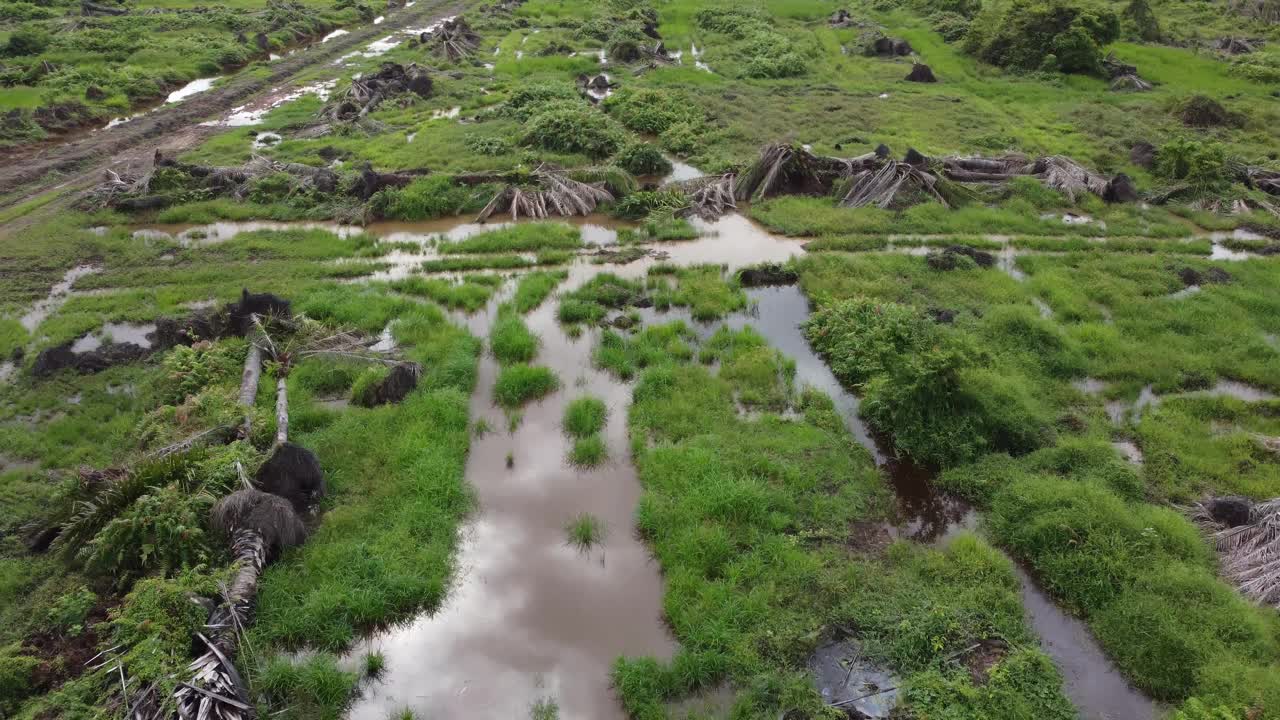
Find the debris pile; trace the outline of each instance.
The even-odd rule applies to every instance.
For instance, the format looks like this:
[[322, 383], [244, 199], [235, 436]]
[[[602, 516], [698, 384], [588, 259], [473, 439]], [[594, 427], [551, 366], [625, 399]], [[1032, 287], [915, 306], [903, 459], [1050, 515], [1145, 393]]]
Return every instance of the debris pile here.
[[1228, 55], [1237, 55], [1255, 53], [1264, 43], [1264, 41], [1242, 38], [1231, 36], [1227, 36], [1218, 39], [1214, 45], [1214, 49]]
[[388, 98], [407, 93], [412, 93], [421, 98], [429, 98], [433, 91], [433, 81], [426, 69], [413, 64], [406, 67], [397, 63], [384, 63], [377, 73], [355, 79], [344, 90], [337, 92], [319, 112], [319, 117], [330, 122], [350, 122], [363, 118]]
[[472, 29], [464, 18], [458, 17], [446, 20], [436, 29], [421, 34], [419, 39], [422, 44], [427, 46], [440, 57], [452, 61], [456, 61], [469, 56], [477, 49], [481, 39], [479, 35]]
[[840, 202], [843, 206], [855, 208], [873, 205], [883, 209], [898, 208], [914, 204], [921, 198], [939, 202], [946, 206], [950, 206], [936, 188], [940, 178], [930, 172], [908, 163], [889, 159], [876, 168], [860, 170], [853, 177], [848, 191]]
[[520, 217], [543, 218], [554, 216], [589, 215], [600, 203], [614, 201], [614, 195], [607, 190], [603, 182], [582, 182], [572, 179], [563, 169], [543, 163], [530, 176], [537, 187], [531, 188], [519, 183], [513, 183], [499, 191], [482, 210], [477, 218], [477, 222], [483, 222], [496, 213], [510, 211], [512, 221]]
[[1209, 127], [1232, 126], [1240, 124], [1240, 118], [1235, 114], [1230, 112], [1218, 101], [1203, 95], [1194, 95], [1183, 104], [1179, 116], [1184, 125], [1191, 127]]
[[1225, 497], [1211, 499], [1197, 505], [1193, 511], [1193, 517], [1212, 539], [1220, 554], [1223, 573], [1247, 598], [1280, 609], [1280, 498], [1254, 504], [1247, 498]]
[[671, 184], [683, 192], [689, 201], [689, 207], [685, 212], [709, 221], [716, 220], [726, 213], [737, 208], [735, 200], [737, 176], [731, 172], [716, 176], [705, 176]]
[[1025, 156], [1014, 154], [998, 158], [948, 158], [943, 161], [944, 173], [949, 179], [964, 182], [1001, 183], [1019, 176], [1030, 176], [1038, 178], [1047, 186], [1065, 194], [1073, 203], [1082, 192], [1090, 192], [1103, 198], [1115, 201], [1126, 201], [1136, 199], [1136, 191], [1133, 187], [1131, 179], [1123, 175], [1109, 179], [1088, 169], [1066, 156], [1047, 156], [1030, 162]]

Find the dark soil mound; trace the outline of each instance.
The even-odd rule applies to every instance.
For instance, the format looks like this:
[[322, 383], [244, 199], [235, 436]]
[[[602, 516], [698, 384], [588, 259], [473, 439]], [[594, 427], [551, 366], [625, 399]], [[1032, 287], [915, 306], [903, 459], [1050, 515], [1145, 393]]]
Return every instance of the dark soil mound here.
[[423, 368], [416, 363], [401, 363], [392, 367], [388, 374], [372, 392], [359, 399], [359, 403], [370, 407], [378, 405], [397, 403], [401, 401], [416, 388]]
[[71, 349], [72, 343], [68, 342], [61, 345], [45, 349], [38, 354], [32, 368], [32, 372], [39, 377], [47, 376], [64, 369], [73, 367], [78, 356]]
[[1122, 173], [1117, 175], [1108, 182], [1102, 197], [1105, 201], [1114, 203], [1119, 202], [1134, 202], [1140, 197], [1130, 177]]
[[1180, 112], [1180, 118], [1184, 125], [1192, 127], [1210, 127], [1233, 126], [1240, 124], [1240, 117], [1230, 112], [1222, 105], [1214, 99], [1201, 95], [1195, 95], [1184, 103]]
[[992, 267], [995, 262], [995, 258], [992, 254], [969, 246], [959, 245], [952, 245], [939, 252], [932, 252], [926, 258], [927, 263], [932, 269], [947, 271], [954, 270], [963, 265], [962, 257], [969, 258], [978, 266], [984, 268]]
[[910, 44], [905, 40], [892, 38], [885, 36], [879, 36], [867, 45], [864, 54], [868, 56], [879, 56], [883, 57], [904, 56], [911, 54], [913, 50]]
[[1178, 270], [1178, 275], [1181, 281], [1187, 286], [1199, 286], [1207, 284], [1224, 284], [1232, 281], [1232, 276], [1226, 271], [1217, 267], [1212, 267], [1203, 272], [1187, 267]]
[[278, 447], [258, 471], [256, 477], [257, 484], [262, 490], [288, 500], [297, 512], [301, 513], [326, 494], [324, 474], [317, 457], [310, 450], [290, 442], [286, 442]]
[[179, 345], [190, 345], [198, 341], [216, 339], [225, 335], [228, 329], [228, 316], [222, 312], [208, 311], [197, 311], [184, 318], [161, 318], [156, 321], [156, 329], [154, 333], [154, 344], [157, 349], [166, 349]]
[[1218, 522], [1222, 523], [1229, 527], [1244, 525], [1249, 523], [1253, 505], [1252, 501], [1247, 498], [1236, 496], [1228, 496], [1215, 498], [1206, 503], [1206, 507], [1211, 517]]
[[109, 343], [98, 348], [78, 355], [75, 364], [76, 371], [82, 374], [91, 374], [103, 371], [114, 366], [138, 361], [151, 354], [151, 350], [132, 343]]
[[904, 158], [903, 162], [914, 167], [926, 167], [929, 163], [929, 158], [913, 148], [909, 148]]
[[906, 77], [906, 81], [925, 83], [935, 83], [937, 80], [932, 70], [928, 65], [921, 63], [914, 63], [910, 72]]
[[776, 263], [769, 263], [741, 269], [737, 272], [737, 277], [740, 284], [745, 287], [774, 286], [791, 285], [798, 282], [799, 277], [796, 272]]
[[1131, 162], [1140, 167], [1148, 169], [1154, 166], [1157, 153], [1156, 147], [1150, 143], [1144, 141], [1140, 141], [1131, 148], [1130, 157]]
[[952, 324], [957, 314], [955, 310], [943, 308], [930, 308], [927, 312], [932, 319], [941, 324]]
[[243, 289], [240, 301], [228, 304], [224, 309], [231, 331], [238, 336], [243, 336], [253, 327], [253, 316], [258, 315], [265, 319], [270, 318], [288, 319], [292, 317], [291, 302], [270, 293], [250, 293], [247, 289]]

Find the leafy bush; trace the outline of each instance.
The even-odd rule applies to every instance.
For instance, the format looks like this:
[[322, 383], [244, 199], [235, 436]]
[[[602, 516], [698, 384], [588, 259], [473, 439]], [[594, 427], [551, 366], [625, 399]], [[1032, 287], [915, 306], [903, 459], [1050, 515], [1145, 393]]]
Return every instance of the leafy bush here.
[[4, 54], [11, 57], [17, 57], [38, 55], [48, 48], [50, 41], [50, 35], [40, 27], [33, 25], [24, 25], [16, 30], [10, 35], [4, 50]]
[[194, 633], [203, 631], [208, 618], [205, 609], [192, 601], [193, 597], [217, 597], [218, 587], [215, 578], [194, 569], [170, 579], [155, 577], [140, 580], [117, 608], [112, 609], [108, 621], [111, 643], [126, 648], [123, 660], [129, 676], [140, 680], [144, 684], [157, 682], [167, 698], [182, 677], [191, 658], [190, 651]]
[[736, 54], [747, 59], [744, 72], [745, 76], [753, 78], [783, 78], [804, 74], [808, 65], [796, 50], [789, 39], [775, 31], [760, 31], [750, 36], [734, 48]]
[[683, 94], [668, 90], [627, 86], [610, 95], [603, 103], [605, 110], [627, 128], [642, 133], [661, 134], [679, 123], [700, 124], [702, 117], [697, 105]]
[[383, 188], [370, 199], [370, 210], [375, 217], [396, 220], [420, 220], [452, 215], [481, 209], [495, 189], [491, 186], [468, 187], [456, 184], [450, 175], [431, 175], [415, 180], [403, 188]]
[[163, 379], [160, 384], [162, 397], [168, 402], [177, 403], [211, 386], [228, 382], [240, 376], [246, 345], [241, 341], [231, 340], [200, 348], [182, 345], [173, 348], [162, 360]]
[[[966, 51], [991, 64], [1021, 71], [1052, 70], [1100, 74], [1102, 70], [1102, 47], [1118, 39], [1121, 25], [1115, 13], [1105, 7], [1085, 6], [1073, 0], [1014, 0], [1006, 9], [989, 8], [980, 13], [980, 21], [974, 22], [965, 38], [964, 47]], [[1047, 56], [1054, 56], [1050, 62], [1046, 63]]]
[[209, 494], [201, 491], [190, 493], [169, 485], [142, 496], [111, 520], [79, 553], [88, 568], [115, 577], [122, 586], [135, 577], [158, 571], [165, 575], [206, 562], [211, 554], [203, 523], [215, 499]]
[[11, 645], [0, 647], [0, 712], [7, 713], [16, 711], [20, 702], [33, 692], [33, 673], [41, 664], [40, 658], [24, 654], [18, 642]]
[[46, 611], [46, 627], [60, 635], [73, 637], [78, 636], [84, 631], [87, 618], [89, 613], [98, 600], [97, 595], [86, 587], [82, 585], [58, 597]]
[[1158, 21], [1155, 14], [1147, 0], [1131, 0], [1122, 12], [1122, 20], [1127, 35], [1149, 42], [1156, 42], [1160, 40], [1161, 33]]
[[511, 153], [512, 145], [508, 139], [496, 136], [468, 135], [465, 140], [465, 147], [470, 151], [477, 154], [491, 156], [499, 156]]
[[964, 38], [970, 28], [970, 19], [954, 12], [944, 12], [934, 15], [931, 19], [931, 28], [942, 36], [946, 42], [958, 42]]
[[862, 386], [872, 377], [886, 371], [898, 356], [913, 353], [932, 342], [933, 334], [931, 325], [913, 308], [895, 303], [878, 301], [863, 297], [828, 304], [813, 313], [804, 325], [807, 338], [817, 352], [823, 355], [841, 382], [852, 387]]
[[702, 8], [694, 14], [695, 24], [701, 29], [741, 38], [762, 26], [767, 25], [767, 17], [761, 10], [754, 7], [741, 5], [725, 5]]
[[1204, 142], [1184, 138], [1169, 141], [1159, 149], [1154, 170], [1156, 175], [1167, 180], [1186, 182], [1203, 191], [1222, 191], [1231, 183], [1228, 159], [1225, 147], [1216, 142]]
[[681, 156], [689, 156], [698, 150], [702, 142], [700, 127], [692, 122], [678, 122], [670, 125], [666, 130], [661, 133], [660, 139], [664, 148], [671, 152]]
[[580, 153], [596, 159], [607, 157], [617, 152], [623, 141], [622, 134], [609, 118], [579, 102], [562, 102], [550, 103], [528, 121], [524, 142], [551, 151], [569, 153]]
[[621, 168], [635, 175], [665, 175], [671, 171], [672, 165], [666, 158], [659, 149], [648, 143], [636, 141], [628, 144], [619, 152], [614, 161]]
[[525, 403], [548, 395], [559, 387], [559, 381], [554, 372], [544, 367], [518, 364], [503, 368], [494, 384], [494, 399], [505, 408], [514, 409]]

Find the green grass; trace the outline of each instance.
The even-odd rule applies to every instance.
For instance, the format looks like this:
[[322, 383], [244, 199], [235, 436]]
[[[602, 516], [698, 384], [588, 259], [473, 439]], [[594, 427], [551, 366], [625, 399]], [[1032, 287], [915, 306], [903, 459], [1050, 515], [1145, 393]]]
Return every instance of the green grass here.
[[525, 314], [539, 307], [542, 303], [567, 276], [567, 271], [540, 271], [524, 274], [519, 281], [512, 302], [518, 312]]
[[566, 433], [573, 437], [581, 439], [595, 434], [602, 430], [607, 422], [608, 414], [608, 409], [603, 400], [593, 396], [583, 396], [573, 400], [566, 406], [562, 424]]
[[504, 408], [515, 409], [529, 402], [546, 396], [560, 387], [560, 382], [553, 371], [545, 367], [517, 364], [504, 367], [495, 382], [494, 391], [495, 401]]
[[565, 524], [565, 533], [569, 544], [581, 551], [586, 551], [603, 542], [607, 535], [608, 530], [603, 520], [589, 513], [580, 513]]
[[607, 272], [597, 274], [576, 290], [562, 295], [557, 311], [557, 316], [560, 322], [569, 325], [596, 323], [605, 318], [611, 310], [619, 310], [634, 304], [644, 296], [644, 287], [639, 283]]
[[675, 360], [686, 361], [694, 356], [694, 350], [690, 343], [696, 337], [693, 331], [683, 320], [671, 323], [647, 326], [633, 336], [628, 337], [609, 329], [603, 331], [599, 344], [593, 354], [593, 362], [599, 367], [607, 369], [622, 380], [631, 380], [643, 369]]
[[390, 282], [389, 287], [401, 293], [430, 299], [447, 307], [472, 312], [485, 306], [495, 291], [495, 286], [491, 283], [479, 281], [482, 276], [471, 276], [457, 280], [449, 280], [415, 276]]
[[505, 305], [499, 308], [498, 314], [490, 333], [489, 343], [493, 355], [504, 365], [531, 362], [537, 354], [540, 342], [538, 336], [530, 331], [522, 316], [509, 306]]
[[[722, 318], [731, 313], [746, 308], [747, 298], [734, 278], [727, 278], [724, 267], [712, 265], [696, 265], [691, 267], [654, 266], [649, 272], [649, 287], [654, 290], [654, 305], [659, 308], [674, 306], [688, 307], [694, 320], [708, 321]], [[668, 278], [674, 279], [674, 284], [667, 282]]]
[[440, 251], [447, 254], [469, 254], [531, 252], [554, 250], [575, 250], [581, 247], [581, 234], [577, 228], [563, 223], [537, 222], [520, 224], [483, 233], [458, 241], [441, 243]]
[[575, 438], [569, 454], [569, 463], [577, 467], [584, 468], [593, 468], [602, 464], [608, 458], [608, 450], [606, 442], [598, 432], [589, 435]]

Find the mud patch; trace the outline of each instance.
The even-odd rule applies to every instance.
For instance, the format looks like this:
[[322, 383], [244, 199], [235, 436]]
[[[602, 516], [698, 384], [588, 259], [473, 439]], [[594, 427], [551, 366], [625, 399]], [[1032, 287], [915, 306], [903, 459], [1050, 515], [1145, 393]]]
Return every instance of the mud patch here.
[[83, 277], [101, 271], [100, 267], [88, 265], [79, 265], [68, 270], [59, 281], [52, 286], [47, 297], [35, 303], [30, 311], [20, 318], [20, 323], [29, 332], [33, 332], [41, 323], [70, 297], [72, 287], [76, 281]]
[[821, 645], [809, 659], [809, 668], [812, 674], [815, 687], [828, 704], [856, 717], [869, 718], [889, 718], [900, 696], [898, 688], [899, 679], [886, 669], [877, 666], [864, 658], [860, 647], [852, 638]]

